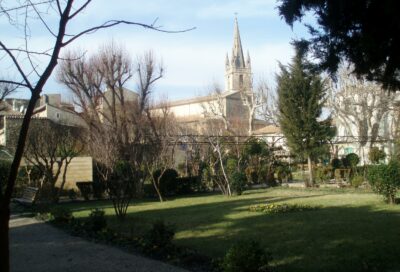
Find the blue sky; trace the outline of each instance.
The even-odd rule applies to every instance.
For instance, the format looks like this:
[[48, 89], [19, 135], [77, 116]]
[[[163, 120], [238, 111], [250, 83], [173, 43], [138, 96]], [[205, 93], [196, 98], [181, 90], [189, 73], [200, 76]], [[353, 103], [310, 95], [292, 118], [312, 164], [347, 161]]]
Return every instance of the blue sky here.
[[[193, 31], [176, 34], [168, 34], [147, 30], [133, 26], [122, 26], [99, 32], [83, 37], [70, 45], [68, 49], [76, 49], [85, 50], [90, 54], [94, 52], [102, 45], [112, 40], [124, 46], [131, 54], [133, 58], [149, 49], [153, 50], [156, 56], [161, 59], [165, 67], [165, 77], [157, 82], [155, 89], [156, 96], [161, 95], [166, 96], [171, 100], [190, 97], [206, 93], [207, 89], [214, 81], [223, 85], [225, 54], [231, 52], [233, 37], [233, 25], [235, 12], [237, 12], [243, 48], [250, 53], [255, 83], [262, 77], [274, 86], [274, 75], [278, 70], [277, 62], [288, 63], [293, 55], [293, 50], [290, 45], [290, 41], [294, 38], [299, 38], [307, 35], [304, 27], [297, 25], [292, 29], [279, 17], [275, 0], [146, 0], [124, 0], [102, 1], [98, 0], [92, 2], [89, 6], [67, 30], [72, 34], [80, 29], [98, 24], [106, 20], [116, 18], [145, 23], [151, 23], [158, 17], [157, 24], [166, 29], [176, 30], [197, 27]], [[40, 23], [31, 23], [31, 37], [29, 41], [33, 49], [41, 49], [50, 47], [53, 41], [51, 36], [44, 30]], [[22, 42], [20, 29], [10, 28], [8, 22], [0, 18], [0, 39], [13, 46], [17, 46]], [[45, 92], [50, 93], [62, 92], [65, 97], [69, 96], [63, 87], [52, 77], [45, 87]], [[2, 76], [16, 77], [16, 73], [11, 70], [3, 58], [0, 66], [3, 71]], [[49, 26], [56, 29], [57, 21], [49, 14]], [[19, 96], [26, 96], [26, 92], [21, 91]], [[130, 82], [129, 87], [134, 88], [134, 82]]]

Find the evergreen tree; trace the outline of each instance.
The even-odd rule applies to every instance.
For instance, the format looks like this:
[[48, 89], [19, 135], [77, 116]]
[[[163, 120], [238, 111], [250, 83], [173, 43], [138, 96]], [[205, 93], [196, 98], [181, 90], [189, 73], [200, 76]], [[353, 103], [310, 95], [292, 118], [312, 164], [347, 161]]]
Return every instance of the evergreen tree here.
[[280, 65], [281, 72], [277, 75], [278, 93], [279, 122], [283, 133], [286, 137], [288, 146], [292, 152], [308, 160], [308, 166], [310, 175], [309, 180], [305, 185], [309, 186], [313, 184], [312, 169], [312, 158], [319, 154], [327, 140], [334, 136], [335, 131], [331, 126], [330, 119], [324, 120], [319, 120], [325, 100], [325, 96], [326, 90], [324, 84], [319, 75], [315, 74], [311, 65], [305, 61], [301, 53], [298, 51], [291, 65], [287, 66]]

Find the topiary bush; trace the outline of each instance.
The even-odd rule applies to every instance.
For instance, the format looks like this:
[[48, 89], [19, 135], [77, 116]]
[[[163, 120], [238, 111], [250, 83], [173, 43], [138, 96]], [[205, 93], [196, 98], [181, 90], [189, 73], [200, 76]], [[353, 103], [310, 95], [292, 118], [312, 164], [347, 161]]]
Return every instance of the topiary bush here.
[[350, 153], [346, 155], [346, 159], [349, 164], [349, 165], [351, 168], [355, 168], [358, 164], [360, 161], [360, 159], [358, 155], [354, 153]]
[[271, 271], [269, 264], [271, 257], [257, 241], [249, 240], [251, 241], [240, 241], [233, 245], [227, 252], [223, 259], [221, 267], [224, 272], [267, 272]]
[[235, 172], [231, 175], [230, 179], [231, 187], [234, 193], [235, 193], [238, 195], [242, 195], [242, 194], [246, 187], [246, 176], [244, 173], [240, 172]]
[[368, 180], [373, 190], [377, 193], [383, 195], [387, 203], [394, 204], [395, 202], [395, 197], [396, 193], [400, 186], [400, 163], [396, 160], [391, 160], [388, 164], [384, 164], [371, 166], [368, 170]]

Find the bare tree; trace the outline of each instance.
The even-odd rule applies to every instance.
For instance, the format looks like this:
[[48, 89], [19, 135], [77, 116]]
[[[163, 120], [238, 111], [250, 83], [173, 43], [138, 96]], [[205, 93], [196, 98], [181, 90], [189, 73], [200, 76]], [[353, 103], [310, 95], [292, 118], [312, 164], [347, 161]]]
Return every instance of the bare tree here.
[[[161, 113], [156, 113], [155, 116], [151, 117], [151, 125], [155, 132], [147, 136], [152, 139], [147, 142], [152, 144], [146, 148], [145, 162], [148, 173], [151, 179], [152, 183], [161, 203], [165, 200], [161, 190], [161, 181], [163, 176], [167, 170], [173, 167], [175, 160], [175, 151], [179, 138], [177, 135], [177, 125], [174, 119], [169, 112], [167, 106], [161, 108]], [[159, 170], [159, 174], [155, 172]]]
[[[88, 145], [91, 154], [99, 163], [99, 171], [103, 180], [106, 184], [117, 215], [121, 219], [125, 217], [127, 208], [133, 195], [132, 191], [133, 183], [138, 183], [143, 177], [142, 169], [144, 164], [144, 159], [154, 145], [159, 142], [160, 134], [156, 119], [152, 117], [149, 104], [153, 86], [163, 75], [163, 69], [150, 51], [137, 58], [136, 62], [132, 64], [129, 55], [120, 47], [112, 43], [102, 48], [97, 54], [89, 58], [74, 58], [80, 53], [69, 53], [67, 60], [63, 62], [59, 71], [58, 78], [73, 93], [76, 106], [79, 110], [79, 114], [85, 122], [88, 128]], [[130, 178], [121, 183], [118, 179], [118, 174], [113, 171], [120, 166], [130, 173]], [[138, 94], [128, 90], [124, 87], [129, 80], [135, 80], [137, 84]], [[120, 165], [122, 161], [128, 162], [132, 168], [128, 171]]]
[[279, 112], [277, 106], [277, 101], [276, 96], [273, 90], [265, 80], [261, 79], [257, 86], [256, 90], [256, 94], [257, 100], [261, 102], [259, 108], [258, 106], [255, 113], [255, 117], [258, 117], [270, 124], [278, 126], [278, 116]]
[[[87, 0], [77, 3], [73, 0], [29, 0], [7, 1], [0, 1], [0, 16], [8, 21], [11, 27], [15, 27], [15, 31], [20, 31], [25, 38], [21, 46], [14, 48], [8, 45], [6, 40], [0, 40], [0, 50], [2, 61], [9, 60], [11, 66], [20, 78], [11, 81], [1, 79], [0, 83], [10, 83], [30, 91], [31, 97], [21, 127], [16, 150], [4, 191], [0, 195], [0, 249], [2, 253], [0, 259], [0, 271], [9, 271], [9, 224], [10, 210], [9, 206], [17, 175], [24, 149], [31, 117], [36, 104], [47, 81], [51, 75], [59, 60], [60, 51], [82, 36], [104, 29], [123, 24], [139, 26], [149, 29], [168, 32], [153, 24], [145, 24], [123, 20], [111, 20], [93, 26], [85, 27], [74, 33], [69, 32], [68, 27], [83, 11], [89, 7], [91, 0]], [[29, 39], [31, 35], [30, 26], [35, 21], [42, 25], [42, 33], [46, 32], [53, 41], [53, 45], [48, 49], [36, 51], [30, 46]], [[50, 23], [56, 21], [55, 25]]]
[[[42, 198], [49, 197], [52, 202], [57, 203], [66, 182], [66, 174], [70, 163], [82, 150], [82, 145], [79, 144], [78, 133], [77, 129], [65, 127], [44, 121], [36, 124], [30, 128], [26, 148], [24, 155], [25, 160], [38, 169], [42, 176], [42, 180], [39, 189]], [[62, 178], [58, 187], [56, 183], [59, 180], [60, 174]], [[50, 192], [50, 196], [46, 194]]]
[[[358, 150], [362, 158], [362, 161], [366, 161], [368, 152], [365, 148], [369, 149], [379, 140], [380, 134], [379, 132], [381, 127], [390, 116], [393, 122], [397, 119], [393, 111], [394, 99], [396, 94], [387, 92], [378, 84], [362, 79], [358, 79], [354, 76], [350, 74], [350, 70], [343, 68], [339, 73], [337, 85], [332, 83], [331, 88], [332, 91], [330, 99], [328, 101], [328, 105], [332, 110], [337, 119], [337, 125], [339, 125], [339, 136], [346, 136], [344, 141], [356, 142], [358, 146]], [[393, 138], [396, 129], [392, 127], [387, 132], [386, 138]]]

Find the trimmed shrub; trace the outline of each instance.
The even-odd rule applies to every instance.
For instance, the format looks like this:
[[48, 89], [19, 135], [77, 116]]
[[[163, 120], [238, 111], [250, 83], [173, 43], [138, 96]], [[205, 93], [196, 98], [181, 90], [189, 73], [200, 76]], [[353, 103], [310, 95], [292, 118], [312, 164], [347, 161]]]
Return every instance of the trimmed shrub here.
[[101, 209], [95, 208], [97, 209], [93, 209], [89, 215], [88, 219], [85, 225], [90, 231], [97, 232], [101, 231], [107, 227], [107, 221], [105, 217], [105, 211]]
[[400, 186], [400, 164], [398, 161], [392, 160], [387, 165], [383, 164], [379, 165], [371, 166], [368, 171], [368, 180], [373, 190], [377, 193], [382, 195], [388, 203], [393, 204], [395, 203], [395, 197], [396, 193]]
[[246, 185], [246, 176], [244, 173], [240, 172], [235, 172], [231, 175], [230, 179], [231, 185], [232, 190], [238, 195], [241, 195], [245, 189]]
[[269, 265], [271, 257], [257, 241], [249, 240], [251, 241], [240, 241], [233, 245], [228, 251], [223, 259], [222, 264], [222, 268], [224, 272], [266, 272], [271, 271]]
[[349, 167], [354, 168], [357, 166], [360, 161], [360, 159], [358, 155], [354, 153], [350, 153], [346, 155], [346, 159], [348, 162], [349, 163]]
[[337, 158], [333, 158], [331, 161], [331, 165], [333, 169], [334, 170], [338, 168], [341, 168], [342, 166], [342, 162], [341, 160]]

